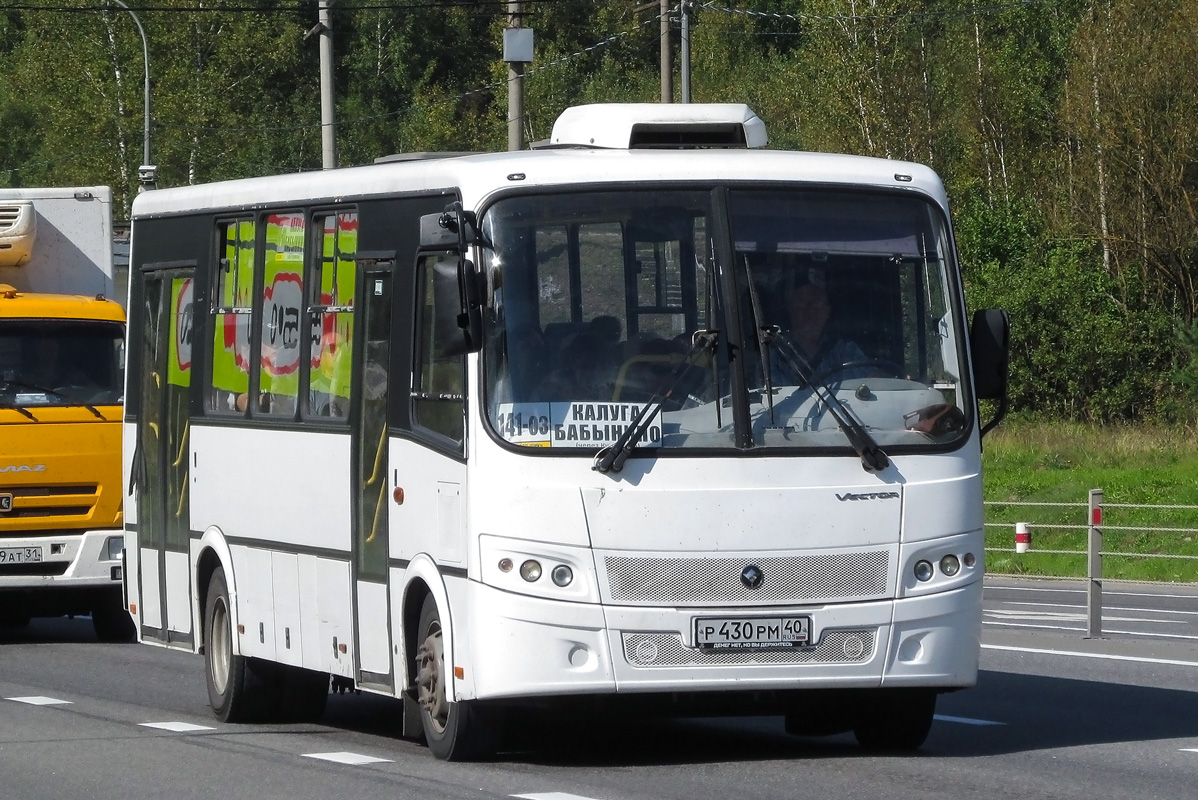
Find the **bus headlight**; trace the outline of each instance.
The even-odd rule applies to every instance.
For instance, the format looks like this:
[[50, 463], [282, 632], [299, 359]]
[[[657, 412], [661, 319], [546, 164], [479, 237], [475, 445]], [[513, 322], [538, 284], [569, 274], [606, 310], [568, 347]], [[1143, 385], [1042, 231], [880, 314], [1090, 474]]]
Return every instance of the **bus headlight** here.
[[484, 534], [479, 537], [480, 575], [483, 584], [508, 592], [560, 601], [600, 603], [599, 587], [592, 551], [586, 547], [519, 540]]
[[960, 571], [961, 565], [960, 561], [956, 555], [948, 554], [941, 559], [939, 564], [941, 572], [947, 577], [953, 577]]
[[919, 560], [914, 566], [914, 574], [918, 581], [925, 582], [931, 579], [934, 573], [934, 568], [930, 561], [924, 560]]
[[568, 565], [556, 565], [551, 572], [551, 578], [554, 584], [560, 587], [566, 587], [573, 581], [573, 572]]

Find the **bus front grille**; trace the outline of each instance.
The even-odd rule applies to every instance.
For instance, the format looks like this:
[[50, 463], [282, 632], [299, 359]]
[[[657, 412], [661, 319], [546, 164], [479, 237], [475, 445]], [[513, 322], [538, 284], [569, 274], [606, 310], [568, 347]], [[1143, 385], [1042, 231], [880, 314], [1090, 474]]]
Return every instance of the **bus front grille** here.
[[[886, 550], [860, 552], [813, 554], [757, 558], [743, 556], [679, 557], [674, 558], [607, 556], [604, 560], [611, 601], [617, 603], [667, 605], [703, 605], [729, 603], [777, 604], [867, 600], [888, 596], [889, 555]], [[741, 575], [750, 564], [756, 566], [764, 576], [759, 586], [749, 589]]]
[[865, 663], [873, 658], [877, 633], [872, 629], [826, 630], [820, 643], [813, 647], [778, 650], [709, 650], [686, 647], [679, 634], [670, 632], [644, 633], [622, 633], [625, 660], [635, 668], [692, 666], [818, 664], [843, 663]]

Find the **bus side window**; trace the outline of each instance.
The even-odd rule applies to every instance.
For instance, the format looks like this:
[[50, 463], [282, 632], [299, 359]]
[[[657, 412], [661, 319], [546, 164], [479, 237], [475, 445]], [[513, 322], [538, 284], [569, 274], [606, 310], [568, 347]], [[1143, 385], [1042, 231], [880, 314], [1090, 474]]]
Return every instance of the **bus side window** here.
[[340, 211], [315, 216], [312, 223], [318, 244], [312, 248], [311, 270], [305, 291], [307, 299], [305, 312], [310, 338], [309, 364], [305, 414], [309, 417], [322, 417], [343, 421], [347, 420], [351, 390], [351, 368], [353, 349], [353, 320], [355, 295], [358, 216], [357, 211]]
[[264, 278], [261, 301], [259, 376], [258, 399], [252, 413], [288, 417], [295, 415], [299, 388], [301, 348], [300, 319], [304, 296], [303, 285], [303, 269], [306, 232], [304, 215], [300, 212], [276, 212], [265, 216]]
[[421, 290], [420, 296], [416, 361], [416, 386], [413, 395], [413, 417], [416, 425], [452, 440], [461, 452], [464, 442], [465, 406], [465, 371], [466, 359], [464, 354], [451, 354], [457, 349], [438, 338], [445, 335], [435, 323], [437, 312], [446, 313], [444, 309], [437, 309], [431, 269], [438, 259], [434, 256], [423, 256], [417, 266]]
[[210, 381], [205, 391], [206, 407], [210, 413], [244, 414], [248, 404], [250, 354], [250, 327], [253, 301], [255, 228], [254, 220], [245, 219], [220, 223], [218, 227], [220, 254], [215, 276], [213, 312], [213, 331]]

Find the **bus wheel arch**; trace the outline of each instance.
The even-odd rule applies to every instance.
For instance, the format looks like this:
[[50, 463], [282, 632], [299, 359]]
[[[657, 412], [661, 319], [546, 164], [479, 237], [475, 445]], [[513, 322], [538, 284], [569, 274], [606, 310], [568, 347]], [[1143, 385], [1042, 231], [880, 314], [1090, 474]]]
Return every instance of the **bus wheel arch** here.
[[199, 650], [203, 651], [206, 643], [203, 636], [207, 633], [205, 617], [212, 576], [217, 569], [224, 569], [221, 561], [211, 548], [205, 548], [201, 553], [196, 565], [196, 579], [197, 595], [196, 600], [199, 611], [197, 619], [200, 623], [198, 627], [201, 634], [196, 643]]
[[[221, 531], [217, 528], [213, 527], [205, 531], [199, 543], [199, 553], [195, 561], [194, 584], [196, 588], [193, 612], [193, 617], [197, 622], [196, 652], [204, 652], [206, 648], [206, 637], [209, 631], [207, 618], [209, 593], [213, 574], [219, 569], [224, 573], [224, 581], [231, 600], [236, 597], [236, 577], [233, 573], [231, 553]], [[239, 621], [235, 602], [230, 602], [229, 615], [234, 630]], [[239, 642], [235, 639], [233, 645], [235, 654], [240, 654]]]

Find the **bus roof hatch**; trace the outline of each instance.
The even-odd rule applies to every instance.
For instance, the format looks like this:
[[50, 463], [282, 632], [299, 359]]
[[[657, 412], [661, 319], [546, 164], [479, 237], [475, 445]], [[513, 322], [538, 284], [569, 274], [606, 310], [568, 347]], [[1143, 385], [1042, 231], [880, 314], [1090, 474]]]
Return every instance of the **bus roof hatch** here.
[[585, 147], [623, 149], [764, 148], [768, 141], [764, 123], [746, 104], [679, 104], [629, 103], [625, 104], [593, 104], [567, 108], [555, 122], [550, 140], [541, 146], [554, 147]]

